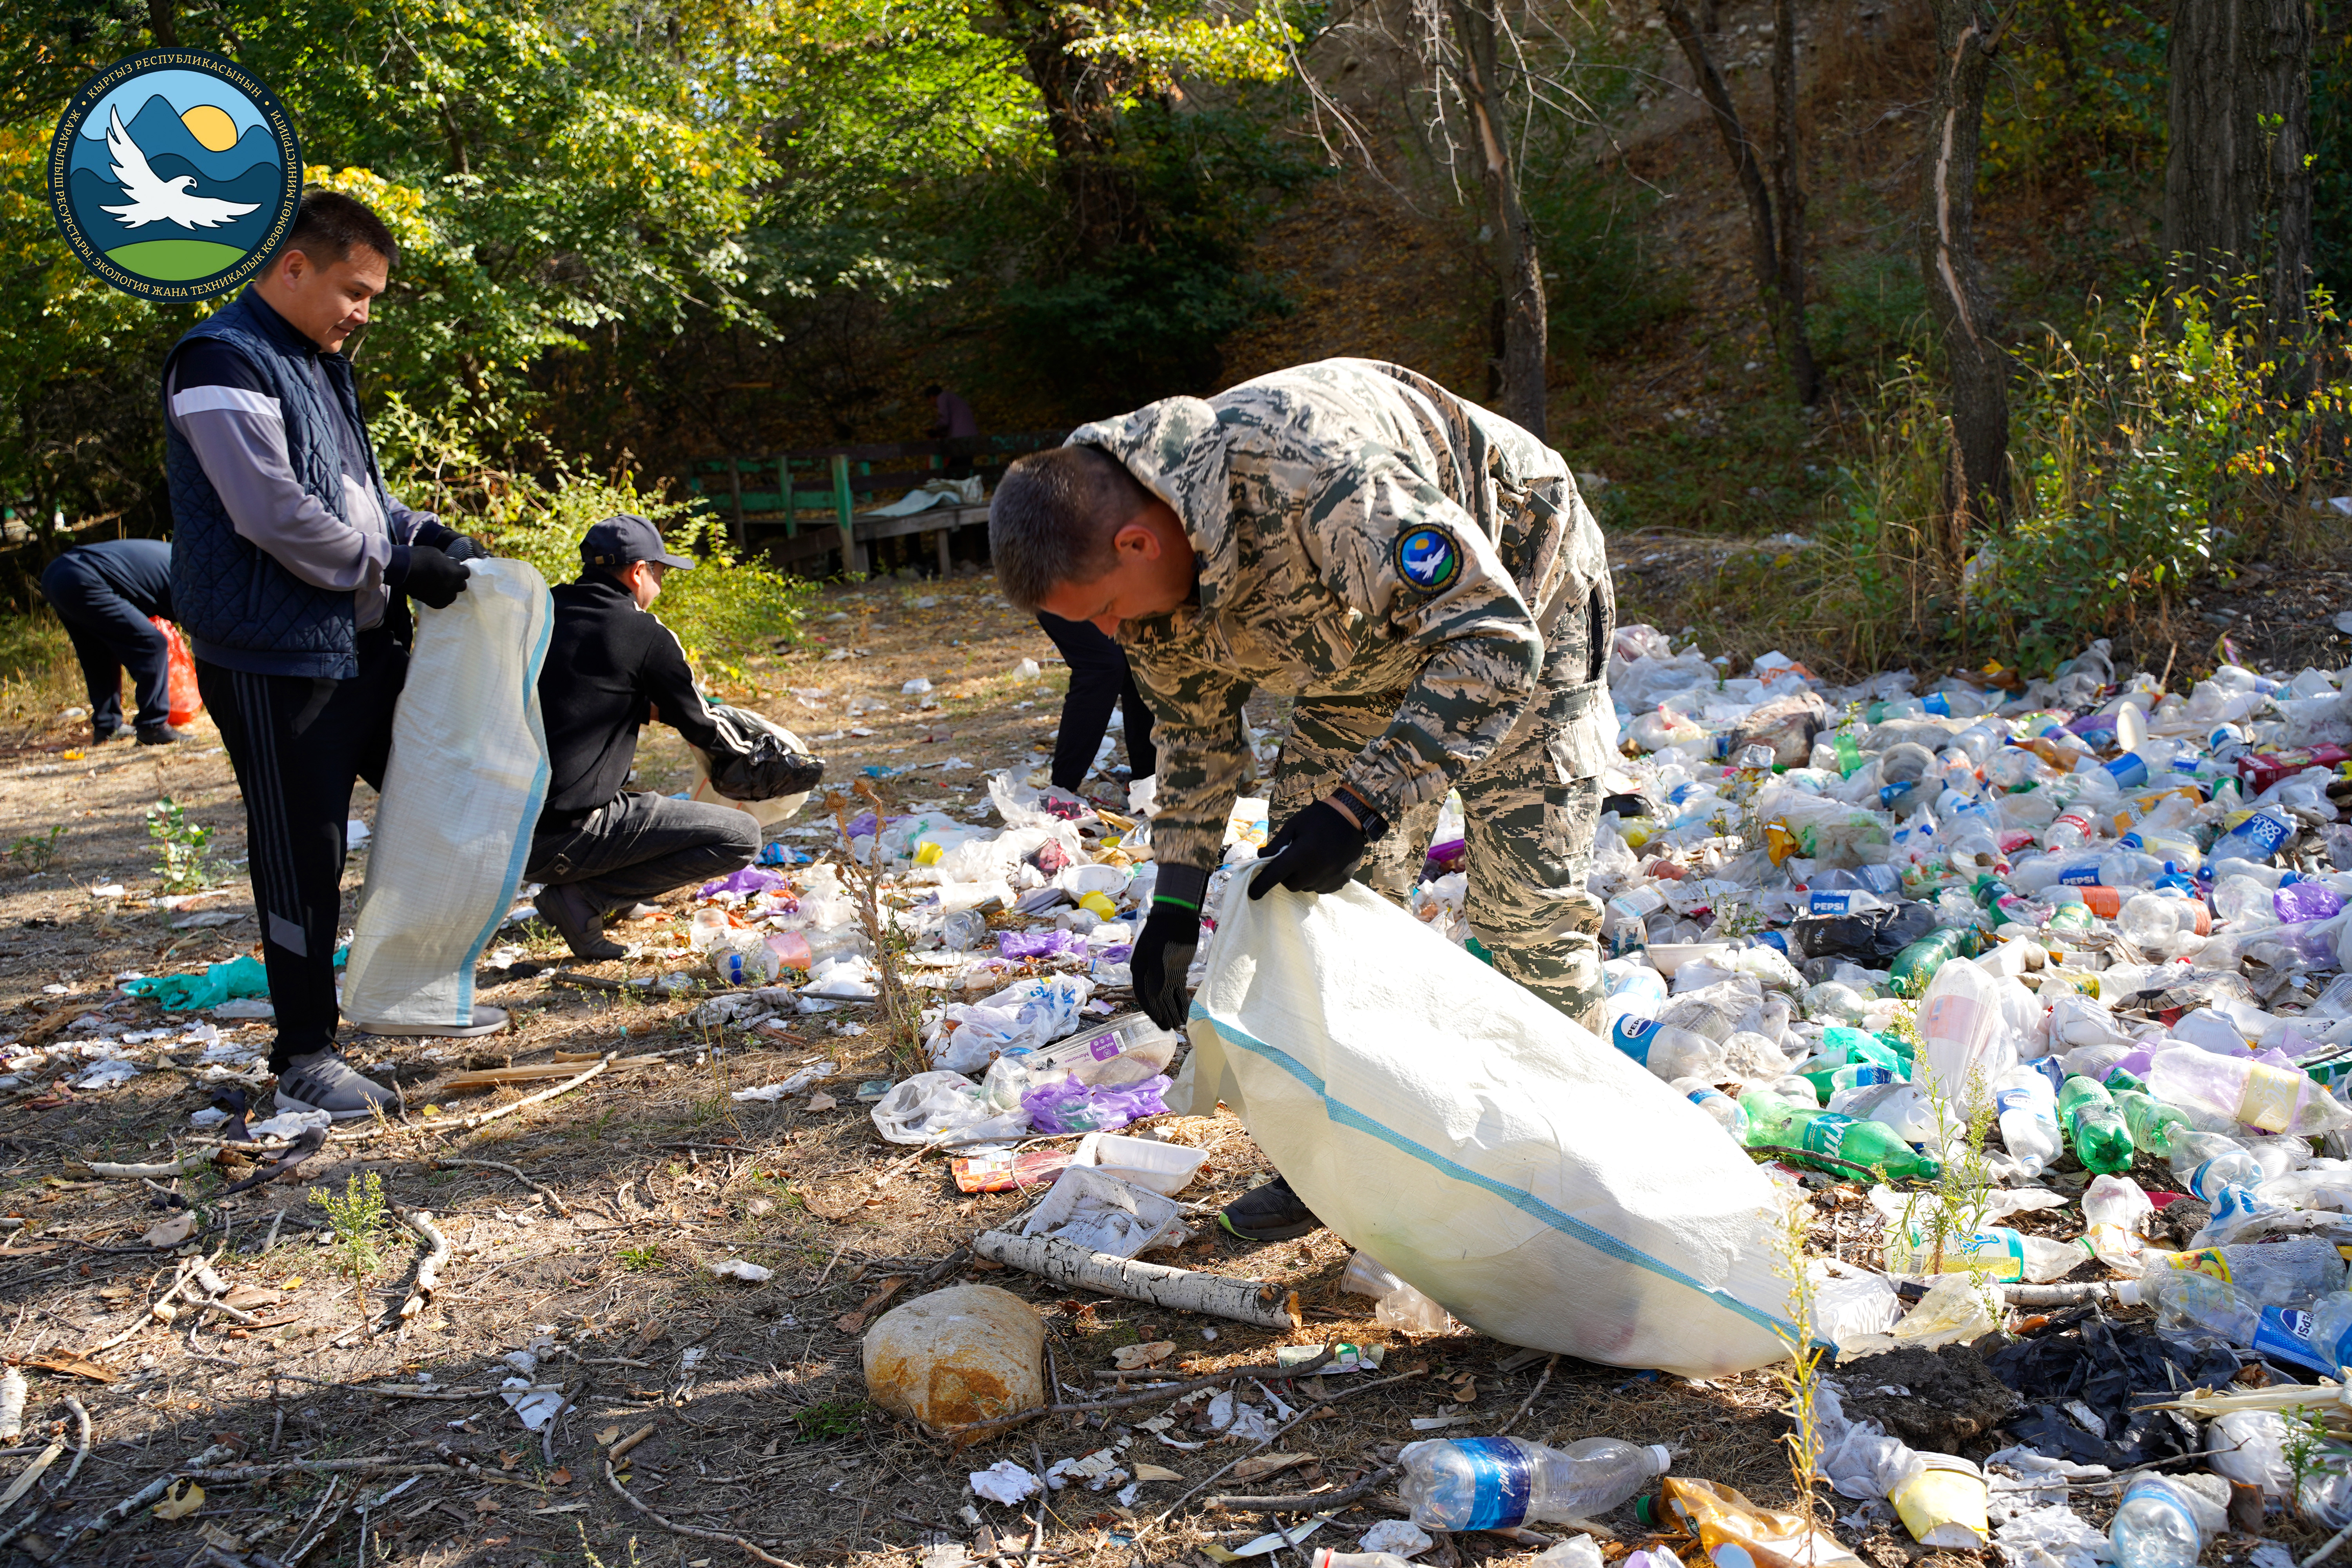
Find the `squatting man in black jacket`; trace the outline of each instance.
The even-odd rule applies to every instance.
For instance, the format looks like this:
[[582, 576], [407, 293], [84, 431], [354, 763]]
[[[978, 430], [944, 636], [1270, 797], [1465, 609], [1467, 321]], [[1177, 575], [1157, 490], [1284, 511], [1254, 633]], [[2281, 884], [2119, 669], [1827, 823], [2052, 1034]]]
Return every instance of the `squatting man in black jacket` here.
[[583, 569], [578, 581], [553, 588], [553, 627], [539, 688], [551, 763], [551, 784], [524, 877], [545, 885], [535, 905], [581, 960], [619, 959], [625, 951], [604, 934], [611, 913], [672, 889], [727, 874], [751, 863], [760, 849], [756, 819], [740, 809], [626, 790], [641, 725], [666, 722], [707, 754], [721, 739], [676, 636], [649, 612], [667, 572], [692, 569], [692, 561], [667, 552], [654, 524], [641, 517], [621, 513], [594, 525], [581, 542]]

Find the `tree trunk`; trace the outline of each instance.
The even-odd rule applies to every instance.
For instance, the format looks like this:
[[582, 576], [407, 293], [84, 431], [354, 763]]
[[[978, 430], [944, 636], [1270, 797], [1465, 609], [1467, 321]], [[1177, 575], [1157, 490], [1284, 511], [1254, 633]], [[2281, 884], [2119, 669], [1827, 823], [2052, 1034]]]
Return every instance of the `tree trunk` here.
[[1461, 94], [1476, 130], [1480, 178], [1490, 234], [1491, 258], [1503, 301], [1502, 343], [1497, 368], [1501, 385], [1497, 410], [1541, 440], [1547, 427], [1548, 313], [1538, 247], [1519, 197], [1516, 170], [1507, 137], [1507, 111], [1499, 79], [1498, 20], [1492, 8], [1500, 0], [1453, 0], [1450, 9], [1465, 71]]
[[1774, 99], [1774, 139], [1772, 192], [1777, 212], [1776, 289], [1790, 326], [1785, 357], [1793, 390], [1801, 405], [1810, 407], [1819, 403], [1822, 384], [1805, 323], [1805, 282], [1802, 249], [1806, 197], [1801, 183], [1796, 121], [1798, 101], [1794, 0], [1776, 0], [1772, 81]]
[[[1798, 243], [1801, 229], [1802, 194], [1797, 184], [1795, 165], [1793, 26], [1787, 0], [1776, 0], [1780, 15], [1775, 60], [1777, 148], [1773, 177], [1798, 209], [1795, 223], [1776, 223], [1774, 202], [1757, 149], [1746, 132], [1723, 78], [1707, 51], [1698, 26], [1683, 0], [1659, 0], [1659, 9], [1691, 68], [1702, 96], [1709, 108], [1749, 213], [1752, 274], [1779, 356], [1801, 403], [1810, 405], [1819, 400], [1820, 380], [1805, 325], [1801, 257]], [[1787, 83], [1781, 89], [1784, 54]]]
[[153, 46], [159, 48], [174, 48], [178, 47], [174, 5], [173, 0], [148, 0], [149, 26]]
[[2006, 384], [2010, 359], [1997, 341], [1973, 243], [1973, 199], [1979, 171], [1982, 108], [1992, 55], [2006, 25], [1989, 0], [1931, 0], [1937, 28], [1938, 57], [1921, 183], [1921, 267], [1933, 321], [1948, 366], [1950, 418], [1957, 458], [1946, 498], [1950, 531], [1945, 542], [1946, 564], [1956, 576], [1969, 539], [1973, 529], [2005, 515], [2008, 501]]
[[1117, 103], [1125, 73], [1115, 60], [1076, 55], [1069, 47], [1087, 33], [1088, 11], [1075, 7], [1049, 7], [1024, 0], [1000, 0], [1000, 11], [1017, 30], [1025, 59], [1045, 110], [1047, 134], [1055, 149], [1056, 172], [1071, 207], [1078, 257], [1089, 262], [1123, 245], [1149, 243], [1150, 237], [1131, 177], [1117, 162]]
[[2226, 309], [2232, 278], [2262, 273], [2273, 332], [2301, 321], [2311, 258], [2312, 182], [2306, 159], [2311, 148], [2308, 98], [2312, 55], [2311, 26], [2305, 0], [2181, 0], [2175, 10], [2169, 43], [2168, 156], [2166, 174], [2163, 239], [2175, 285], [2207, 289]]

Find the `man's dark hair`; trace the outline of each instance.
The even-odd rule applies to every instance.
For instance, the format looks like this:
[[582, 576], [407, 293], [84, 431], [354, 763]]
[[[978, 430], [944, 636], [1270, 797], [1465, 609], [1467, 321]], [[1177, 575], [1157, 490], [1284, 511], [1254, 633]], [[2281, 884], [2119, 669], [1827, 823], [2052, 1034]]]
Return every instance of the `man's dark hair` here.
[[1118, 529], [1146, 509], [1150, 495], [1124, 465], [1105, 451], [1090, 446], [1067, 446], [1025, 455], [1009, 465], [990, 505], [990, 547], [1000, 588], [1013, 605], [1034, 612], [1042, 599], [1063, 584], [1095, 582], [1117, 564], [1113, 540]]
[[927, 397], [935, 398], [941, 395], [943, 388], [940, 384], [933, 383], [924, 387], [922, 395]]
[[305, 189], [287, 246], [302, 251], [315, 260], [328, 264], [347, 259], [354, 247], [372, 249], [383, 257], [388, 266], [397, 259], [399, 247], [387, 226], [367, 205], [347, 195], [318, 187]]

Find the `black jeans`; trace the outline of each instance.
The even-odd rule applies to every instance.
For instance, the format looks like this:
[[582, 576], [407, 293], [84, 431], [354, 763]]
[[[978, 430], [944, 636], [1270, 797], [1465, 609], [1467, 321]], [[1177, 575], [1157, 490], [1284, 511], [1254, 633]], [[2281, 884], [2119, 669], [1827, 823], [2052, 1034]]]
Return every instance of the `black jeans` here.
[[121, 675], [127, 668], [134, 683], [137, 729], [152, 730], [166, 725], [169, 717], [168, 641], [163, 634], [95, 571], [68, 554], [54, 560], [41, 575], [40, 585], [66, 628], [85, 676], [94, 733], [103, 738], [121, 728]]
[[604, 913], [683, 886], [720, 877], [751, 864], [760, 849], [760, 829], [751, 814], [731, 807], [674, 799], [652, 793], [625, 793], [573, 826], [537, 834], [524, 878], [545, 885], [574, 885]]
[[1133, 776], [1139, 780], [1156, 773], [1156, 750], [1152, 742], [1153, 718], [1118, 644], [1090, 623], [1069, 621], [1040, 611], [1037, 621], [1068, 665], [1071, 673], [1049, 776], [1055, 787], [1075, 792], [1086, 775], [1107, 731], [1114, 706], [1123, 708], [1128, 754]]
[[292, 1058], [333, 1045], [339, 1020], [333, 958], [340, 929], [347, 822], [357, 779], [381, 789], [389, 751], [393, 713], [405, 678], [408, 652], [382, 626], [358, 636], [359, 674], [350, 679], [251, 674], [197, 660], [199, 690], [221, 733], [246, 805], [250, 877], [278, 1028], [268, 1066], [281, 1071]]

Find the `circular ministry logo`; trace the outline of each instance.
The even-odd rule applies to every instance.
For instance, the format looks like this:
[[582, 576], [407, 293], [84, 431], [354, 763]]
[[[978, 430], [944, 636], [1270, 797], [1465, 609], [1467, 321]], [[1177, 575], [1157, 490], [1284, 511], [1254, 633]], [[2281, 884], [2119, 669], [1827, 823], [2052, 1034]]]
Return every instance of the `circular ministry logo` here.
[[68, 244], [89, 272], [118, 289], [149, 300], [187, 302], [237, 288], [260, 269], [291, 228], [303, 186], [299, 143], [289, 115], [261, 80], [231, 60], [200, 51], [163, 48], [129, 57], [93, 77], [76, 92], [56, 131], [47, 171], [53, 214]]

